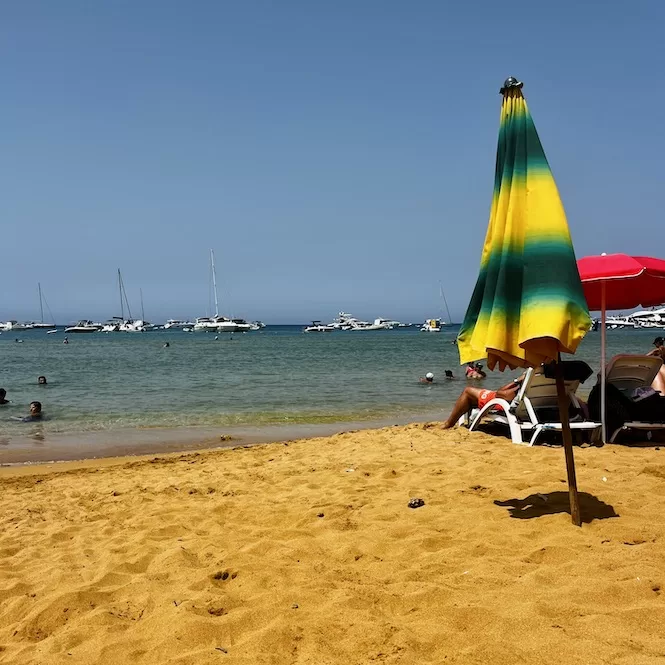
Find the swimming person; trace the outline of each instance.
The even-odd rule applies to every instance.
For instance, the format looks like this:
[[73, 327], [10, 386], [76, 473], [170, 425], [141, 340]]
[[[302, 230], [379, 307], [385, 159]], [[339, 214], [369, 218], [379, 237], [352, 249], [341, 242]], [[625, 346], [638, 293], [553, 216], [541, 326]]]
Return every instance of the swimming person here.
[[5, 405], [10, 403], [9, 400], [6, 400], [6, 392], [7, 392], [4, 388], [0, 388], [0, 405]]
[[454, 380], [455, 378], [452, 371], [450, 370], [445, 370], [445, 378], [448, 380]]
[[484, 372], [480, 363], [468, 362], [465, 371], [465, 375], [467, 379], [477, 380], [486, 378], [486, 373]]
[[63, 344], [67, 344], [69, 343], [68, 338], [69, 337], [65, 337], [63, 341]]
[[47, 385], [47, 380], [45, 376], [39, 376], [38, 379], [38, 384], [41, 385]]
[[443, 425], [443, 429], [447, 429], [452, 428], [465, 413], [476, 407], [480, 409], [484, 407], [489, 401], [497, 397], [505, 400], [510, 403], [515, 397], [524, 379], [525, 373], [517, 379], [495, 391], [467, 386], [462, 392], [454, 406], [450, 415]]
[[434, 376], [432, 372], [428, 372], [425, 376], [426, 377], [420, 377], [419, 380], [420, 383], [428, 383], [430, 384], [434, 382]]
[[41, 402], [37, 401], [30, 402], [30, 414], [25, 417], [13, 417], [12, 420], [17, 420], [21, 422], [31, 422], [38, 421], [42, 420], [43, 415]]

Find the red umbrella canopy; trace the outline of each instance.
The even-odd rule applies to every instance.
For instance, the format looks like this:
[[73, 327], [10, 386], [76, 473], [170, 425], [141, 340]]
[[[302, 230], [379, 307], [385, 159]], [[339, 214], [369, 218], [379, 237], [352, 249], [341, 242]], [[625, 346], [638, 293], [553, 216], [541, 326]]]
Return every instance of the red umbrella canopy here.
[[602, 285], [605, 285], [605, 310], [627, 309], [639, 306], [646, 307], [665, 303], [665, 260], [649, 257], [635, 257], [622, 254], [605, 254], [598, 256], [583, 257], [577, 262], [585, 296], [590, 310], [602, 310]]

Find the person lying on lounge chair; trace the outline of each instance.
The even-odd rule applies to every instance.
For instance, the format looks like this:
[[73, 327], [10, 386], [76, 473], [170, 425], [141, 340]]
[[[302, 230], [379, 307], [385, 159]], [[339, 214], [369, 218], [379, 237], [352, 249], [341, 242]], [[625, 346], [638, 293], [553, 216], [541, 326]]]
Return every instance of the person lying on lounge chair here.
[[448, 429], [453, 427], [463, 415], [473, 408], [482, 408], [491, 400], [497, 397], [501, 398], [510, 403], [515, 397], [526, 375], [523, 375], [495, 391], [467, 386], [462, 392], [456, 402], [450, 415], [443, 425], [443, 429]]
[[653, 381], [651, 387], [665, 397], [665, 341], [663, 337], [660, 336], [655, 338], [653, 344], [656, 348], [647, 353], [646, 355], [659, 357], [663, 360], [664, 364], [660, 369]]

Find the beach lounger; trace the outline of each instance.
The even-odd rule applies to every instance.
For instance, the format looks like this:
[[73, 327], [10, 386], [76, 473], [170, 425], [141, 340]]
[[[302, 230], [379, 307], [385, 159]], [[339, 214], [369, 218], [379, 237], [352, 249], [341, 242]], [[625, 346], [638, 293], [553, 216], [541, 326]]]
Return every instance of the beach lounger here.
[[[611, 359], [606, 370], [606, 383], [619, 390], [626, 398], [631, 399], [633, 392], [636, 388], [650, 387], [662, 365], [661, 357], [655, 356], [620, 354]], [[665, 422], [655, 422], [641, 418], [628, 420], [618, 427], [614, 428], [609, 438], [609, 442], [615, 442], [620, 433], [630, 429], [651, 431], [665, 429]], [[663, 412], [665, 421], [665, 406]]]
[[[481, 422], [488, 421], [505, 425], [509, 428], [513, 443], [533, 446], [544, 431], [561, 431], [562, 426], [559, 419], [557, 391], [555, 379], [546, 377], [542, 367], [528, 369], [521, 388], [511, 403], [499, 398], [491, 399], [481, 410], [475, 409], [462, 419], [472, 432]], [[578, 415], [571, 419], [570, 426], [573, 431], [591, 431], [600, 427], [600, 423], [589, 421]], [[571, 405], [581, 414], [582, 408], [575, 395], [581, 380], [566, 380], [564, 384]], [[523, 438], [525, 434], [530, 436], [527, 442]]]

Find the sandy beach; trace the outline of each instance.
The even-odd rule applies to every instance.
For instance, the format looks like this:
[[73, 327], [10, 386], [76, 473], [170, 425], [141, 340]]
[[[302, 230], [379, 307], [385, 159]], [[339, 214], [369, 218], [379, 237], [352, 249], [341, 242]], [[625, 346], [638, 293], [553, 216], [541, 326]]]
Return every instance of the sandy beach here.
[[[212, 451], [0, 469], [2, 532], [0, 539], [0, 663], [278, 664], [451, 663], [607, 663], [632, 665], [665, 662], [665, 447], [609, 446], [575, 450], [584, 524], [573, 528], [568, 514], [563, 451], [556, 447], [522, 448], [503, 438], [459, 430], [445, 432], [429, 424], [413, 425], [338, 434], [330, 437]], [[411, 498], [424, 499], [422, 508], [408, 508]]]

